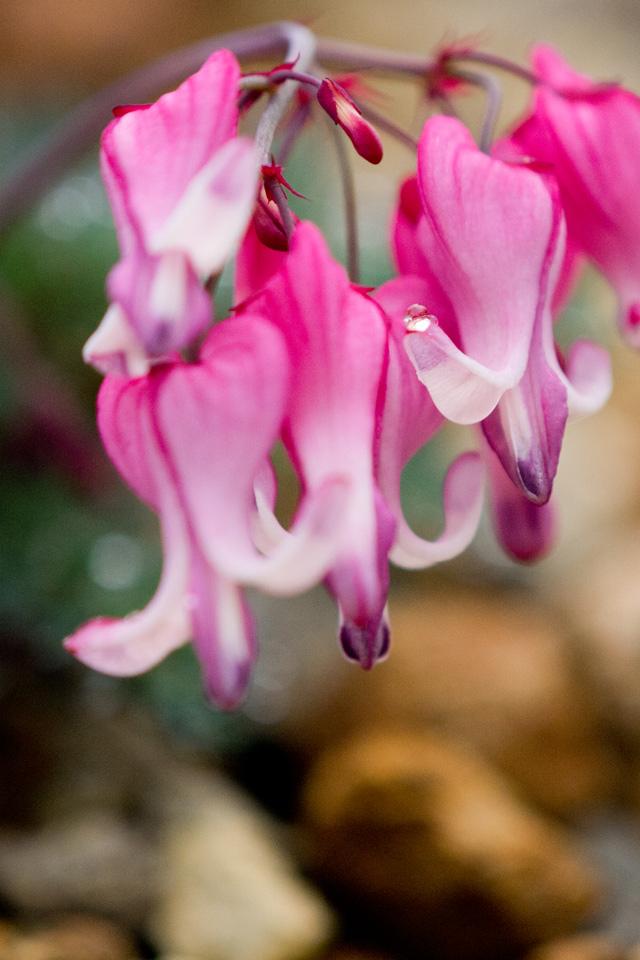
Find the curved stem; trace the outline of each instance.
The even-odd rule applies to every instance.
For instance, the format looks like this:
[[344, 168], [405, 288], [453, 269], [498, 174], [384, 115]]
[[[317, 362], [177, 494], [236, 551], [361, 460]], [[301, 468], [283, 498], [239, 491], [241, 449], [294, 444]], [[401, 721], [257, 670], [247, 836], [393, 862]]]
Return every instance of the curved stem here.
[[[283, 82], [273, 94], [258, 123], [255, 138], [256, 150], [261, 164], [268, 163], [273, 141], [277, 127], [285, 112], [297, 88], [298, 79], [288, 79]], [[316, 52], [316, 37], [304, 27], [303, 32], [290, 36], [286, 57], [289, 61], [295, 60], [301, 75], [307, 74], [314, 60]]]
[[434, 68], [434, 58], [426, 58], [421, 55], [356, 44], [331, 38], [318, 38], [317, 51], [317, 58], [322, 61], [335, 64], [344, 69], [371, 69], [382, 73], [405, 74], [412, 76], [422, 76]]
[[479, 147], [484, 153], [489, 153], [497, 120], [502, 102], [502, 94], [501, 89], [495, 78], [487, 74], [481, 74], [469, 71], [453, 71], [452, 75], [460, 78], [468, 83], [483, 89], [487, 96], [487, 104], [479, 140]]
[[376, 127], [385, 132], [413, 151], [416, 151], [418, 146], [418, 139], [413, 136], [373, 108], [368, 105], [363, 103], [359, 100], [354, 100], [362, 116]]
[[540, 81], [533, 72], [511, 61], [507, 58], [479, 51], [464, 51], [454, 54], [449, 58], [449, 62], [464, 61], [495, 68], [510, 73], [515, 76], [534, 86], [539, 85]]
[[328, 125], [335, 144], [338, 160], [342, 186], [346, 239], [346, 248], [347, 270], [351, 283], [360, 283], [358, 232], [355, 189], [351, 164], [342, 133], [327, 116]]

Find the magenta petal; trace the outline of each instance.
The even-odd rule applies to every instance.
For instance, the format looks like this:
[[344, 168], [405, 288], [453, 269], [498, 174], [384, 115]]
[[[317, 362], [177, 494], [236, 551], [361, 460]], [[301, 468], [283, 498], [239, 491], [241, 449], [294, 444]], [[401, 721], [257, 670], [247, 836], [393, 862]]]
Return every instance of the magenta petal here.
[[348, 497], [343, 517], [336, 533], [337, 556], [325, 580], [340, 605], [345, 622], [369, 637], [361, 656], [366, 664], [378, 655], [378, 634], [388, 586], [387, 554], [392, 543], [395, 520], [375, 486], [374, 459], [383, 396], [388, 344], [387, 326], [379, 306], [352, 288], [343, 268], [333, 260], [317, 227], [303, 222], [297, 227], [286, 262], [255, 301], [255, 310], [265, 311], [280, 328], [287, 343], [292, 373], [292, 387], [283, 437], [304, 486], [304, 500], [315, 495], [330, 478], [344, 477], [348, 485]]
[[150, 361], [142, 343], [129, 323], [123, 310], [118, 304], [111, 304], [100, 324], [84, 345], [82, 358], [102, 374], [126, 377], [139, 377], [149, 373]]
[[481, 517], [484, 497], [485, 471], [480, 455], [469, 452], [460, 456], [451, 466], [446, 477], [443, 494], [445, 525], [443, 532], [435, 541], [427, 541], [417, 536], [408, 526], [402, 517], [399, 521], [394, 545], [388, 558], [396, 565], [408, 569], [423, 569], [434, 564], [454, 558], [467, 548], [476, 534]]
[[352, 521], [352, 534], [361, 538], [352, 542], [351, 550], [347, 546], [327, 577], [326, 584], [338, 603], [340, 612], [340, 640], [346, 655], [357, 662], [365, 669], [369, 669], [388, 653], [390, 636], [386, 613], [386, 602], [389, 583], [388, 554], [394, 539], [396, 523], [381, 495], [376, 490], [374, 507], [375, 517], [375, 529], [371, 523], [367, 511], [361, 510], [361, 529]]
[[256, 503], [254, 487], [280, 429], [289, 392], [289, 362], [279, 330], [258, 316], [243, 316], [214, 327], [202, 352], [202, 364], [177, 366], [169, 370], [159, 385], [155, 413], [158, 433], [162, 436], [188, 518], [204, 557], [224, 576], [283, 595], [307, 589], [323, 577], [335, 556], [337, 536], [348, 493], [348, 483], [342, 473], [329, 475], [306, 497], [290, 535], [275, 546], [269, 557], [260, 556], [254, 545]]
[[131, 237], [138, 229], [145, 244], [164, 225], [193, 179], [224, 144], [236, 135], [238, 118], [237, 99], [240, 70], [238, 63], [229, 51], [223, 50], [213, 54], [199, 70], [174, 91], [163, 96], [146, 110], [129, 112], [111, 122], [103, 134], [101, 156], [103, 173], [124, 253], [131, 252]]
[[65, 641], [65, 647], [84, 664], [104, 673], [116, 676], [129, 676], [141, 673], [156, 665], [169, 653], [188, 641], [191, 630], [185, 600], [189, 571], [189, 554], [187, 534], [176, 504], [167, 497], [162, 502], [162, 526], [164, 555], [165, 559], [161, 581], [154, 597], [145, 609], [122, 620], [99, 618], [88, 622]]
[[234, 303], [241, 304], [260, 291], [278, 270], [283, 266], [286, 254], [267, 247], [259, 238], [252, 221], [239, 248], [235, 263]]
[[525, 375], [517, 386], [505, 392], [496, 408], [481, 424], [488, 442], [500, 459], [505, 470], [524, 495], [536, 503], [544, 503], [549, 499], [557, 468], [568, 413], [566, 387], [554, 369], [547, 363], [539, 331], [536, 331], [530, 359]]
[[255, 204], [259, 167], [258, 159], [253, 142], [247, 138], [236, 138], [224, 144], [193, 179], [163, 225], [149, 234], [148, 247], [151, 253], [166, 253], [170, 251], [181, 251], [202, 279], [219, 273], [235, 251], [247, 227]]
[[385, 308], [390, 318], [391, 330], [389, 361], [377, 472], [380, 491], [396, 518], [397, 526], [394, 545], [388, 558], [400, 566], [412, 569], [423, 568], [455, 556], [468, 546], [476, 532], [482, 510], [484, 479], [484, 468], [477, 454], [464, 454], [452, 466], [446, 480], [444, 494], [445, 528], [441, 536], [434, 542], [421, 539], [408, 527], [403, 515], [400, 494], [401, 473], [407, 462], [438, 430], [444, 420], [423, 385], [416, 376], [402, 345], [405, 334], [404, 316], [407, 306], [414, 300], [434, 305], [430, 293], [430, 284], [419, 278], [407, 276], [390, 281], [376, 292], [376, 298]]
[[192, 624], [194, 648], [202, 669], [204, 688], [208, 697], [224, 710], [234, 710], [245, 698], [253, 664], [257, 656], [257, 646], [253, 618], [241, 590], [237, 585], [221, 576], [205, 560], [196, 543], [192, 541], [190, 586], [188, 598]]
[[552, 502], [540, 504], [532, 502], [517, 489], [504, 471], [498, 459], [488, 448], [486, 452], [489, 469], [490, 482], [489, 486], [491, 511], [496, 535], [504, 550], [514, 559], [521, 562], [531, 562], [541, 559], [549, 553], [553, 546], [557, 536], [556, 514]]
[[559, 184], [570, 237], [605, 275], [616, 291], [619, 299], [619, 324], [630, 345], [640, 347], [640, 330], [637, 320], [640, 308], [640, 204], [637, 187], [637, 156], [640, 149], [640, 99], [620, 87], [599, 85], [572, 70], [551, 47], [538, 46], [533, 50], [533, 67], [543, 82], [537, 89], [531, 114], [511, 136], [520, 149], [551, 164]]
[[122, 259], [111, 271], [107, 280], [108, 295], [122, 310], [130, 326], [150, 357], [157, 358], [172, 350], [180, 350], [204, 332], [211, 322], [212, 308], [210, 296], [202, 287], [191, 265], [180, 252], [170, 252], [160, 256], [152, 256], [140, 248], [137, 252]]
[[340, 644], [346, 658], [366, 669], [370, 669], [373, 665], [386, 659], [390, 650], [391, 634], [386, 607], [379, 620], [368, 620], [363, 624], [359, 624], [346, 620], [341, 610], [340, 616], [339, 635]]
[[448, 295], [458, 323], [459, 340], [456, 344], [440, 326], [433, 324], [426, 332], [410, 334], [404, 342], [417, 371], [443, 415], [456, 422], [471, 423], [483, 419], [496, 406], [503, 392], [518, 384], [525, 370], [535, 318], [548, 293], [550, 261], [555, 255], [558, 240], [559, 210], [543, 179], [524, 166], [507, 164], [480, 153], [467, 130], [457, 121], [447, 117], [434, 117], [426, 123], [419, 145], [418, 178], [424, 215], [416, 227], [416, 238], [432, 272]]

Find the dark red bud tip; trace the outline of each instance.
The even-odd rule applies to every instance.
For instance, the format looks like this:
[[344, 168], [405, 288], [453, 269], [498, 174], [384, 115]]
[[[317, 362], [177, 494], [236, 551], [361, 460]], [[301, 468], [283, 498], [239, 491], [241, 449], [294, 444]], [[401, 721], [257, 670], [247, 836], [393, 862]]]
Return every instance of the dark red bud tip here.
[[358, 154], [372, 164], [377, 164], [382, 160], [383, 150], [379, 135], [373, 126], [363, 118], [359, 110], [343, 88], [337, 83], [328, 78], [324, 78], [318, 90], [317, 95], [318, 102], [336, 124], [340, 126], [350, 138]]

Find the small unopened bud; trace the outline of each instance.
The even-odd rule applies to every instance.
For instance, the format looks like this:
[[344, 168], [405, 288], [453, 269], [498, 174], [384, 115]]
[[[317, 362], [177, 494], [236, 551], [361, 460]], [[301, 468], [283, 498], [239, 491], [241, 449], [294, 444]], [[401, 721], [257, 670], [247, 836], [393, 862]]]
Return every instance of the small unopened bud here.
[[318, 90], [317, 97], [319, 103], [335, 123], [339, 125], [350, 138], [358, 154], [371, 163], [376, 165], [381, 161], [383, 154], [382, 145], [378, 134], [374, 127], [363, 118], [359, 110], [343, 88], [337, 83], [328, 78], [324, 78]]
[[275, 202], [268, 199], [263, 191], [255, 208], [253, 223], [258, 238], [264, 245], [273, 250], [284, 252], [288, 250], [288, 241], [281, 215]]

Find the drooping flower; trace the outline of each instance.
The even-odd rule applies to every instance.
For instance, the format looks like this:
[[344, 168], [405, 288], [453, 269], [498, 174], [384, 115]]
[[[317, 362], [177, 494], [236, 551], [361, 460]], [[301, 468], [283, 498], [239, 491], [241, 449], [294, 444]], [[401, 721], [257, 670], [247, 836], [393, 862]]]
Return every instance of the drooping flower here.
[[266, 558], [254, 546], [253, 531], [257, 516], [254, 485], [265, 470], [267, 458], [280, 429], [289, 395], [289, 359], [278, 329], [254, 315], [224, 322], [212, 330], [198, 362], [190, 365], [175, 357], [153, 367], [148, 376], [135, 379], [107, 376], [101, 388], [98, 407], [100, 432], [109, 456], [132, 489], [159, 514], [163, 537], [164, 569], [158, 591], [146, 609], [124, 620], [97, 619], [80, 628], [65, 645], [87, 665], [113, 675], [132, 675], [148, 669], [192, 636], [208, 694], [222, 706], [230, 709], [243, 698], [256, 650], [253, 624], [239, 584], [251, 584], [278, 595], [303, 591], [321, 578], [335, 558], [335, 542], [347, 486], [339, 476], [326, 477], [303, 502], [291, 532]]
[[533, 70], [540, 82], [534, 93], [533, 104], [528, 116], [511, 135], [513, 142], [525, 153], [550, 165], [559, 184], [570, 237], [604, 274], [616, 291], [619, 301], [619, 325], [628, 343], [640, 348], [640, 197], [638, 193], [636, 160], [640, 147], [640, 98], [615, 84], [599, 84], [573, 70], [556, 51], [547, 46], [536, 46], [532, 53]]
[[[280, 329], [288, 347], [292, 374], [292, 387], [283, 430], [283, 439], [302, 483], [304, 497], [314, 493], [333, 476], [344, 475], [349, 481], [348, 501], [342, 521], [340, 548], [325, 581], [340, 606], [342, 643], [347, 655], [367, 668], [387, 652], [389, 635], [385, 614], [388, 579], [387, 556], [394, 538], [395, 522], [374, 481], [376, 434], [381, 410], [380, 401], [387, 361], [387, 327], [379, 307], [351, 286], [343, 267], [334, 261], [319, 230], [311, 223], [302, 223], [296, 228], [288, 254], [268, 257], [274, 273], [260, 292], [254, 293], [248, 309], [266, 317]], [[250, 264], [241, 267], [245, 292], [254, 292], [258, 286], [250, 277]], [[255, 270], [260, 271], [259, 258], [251, 259]]]
[[508, 164], [480, 153], [467, 130], [453, 118], [433, 117], [426, 125], [419, 144], [417, 180], [404, 185], [394, 228], [396, 258], [406, 286], [405, 305], [418, 301], [433, 320], [406, 333], [405, 346], [419, 376], [442, 414], [456, 423], [481, 423], [485, 437], [516, 488], [534, 503], [543, 504], [549, 499], [567, 417], [585, 414], [601, 407], [610, 393], [609, 359], [605, 351], [586, 341], [573, 344], [565, 367], [559, 361], [553, 339], [551, 301], [563, 260], [565, 228], [558, 194], [551, 177], [521, 164]]
[[122, 258], [108, 276], [107, 289], [111, 305], [104, 322], [85, 346], [84, 358], [105, 372], [139, 374], [148, 368], [149, 360], [186, 346], [205, 331], [211, 320], [211, 298], [202, 285], [231, 259], [250, 218], [255, 203], [259, 166], [252, 140], [237, 136], [239, 65], [231, 53], [223, 50], [213, 54], [196, 74], [152, 105], [120, 109], [102, 136], [101, 167], [118, 234]]
[[[389, 578], [388, 559], [407, 567], [425, 567], [458, 554], [473, 538], [480, 513], [482, 497], [482, 468], [475, 454], [465, 456], [453, 467], [445, 487], [445, 532], [433, 544], [416, 536], [404, 521], [400, 499], [400, 476], [405, 463], [437, 430], [444, 420], [417, 379], [401, 343], [404, 327], [390, 322], [376, 303], [350, 284], [343, 268], [332, 259], [319, 230], [307, 222], [297, 227], [288, 256], [263, 248], [255, 234], [247, 234], [238, 261], [238, 281], [242, 295], [249, 297], [249, 308], [276, 322], [286, 339], [292, 365], [292, 393], [282, 436], [302, 482], [305, 495], [334, 474], [345, 473], [349, 483], [349, 500], [343, 517], [341, 547], [325, 581], [340, 607], [340, 638], [346, 655], [367, 668], [386, 654], [390, 638], [385, 609]], [[385, 297], [392, 302], [392, 289]]]
[[484, 487], [484, 469], [479, 455], [471, 452], [463, 454], [450, 467], [445, 483], [443, 500], [445, 524], [442, 534], [435, 541], [427, 541], [415, 534], [404, 517], [401, 501], [401, 475], [406, 463], [435, 435], [445, 420], [418, 378], [404, 346], [407, 297], [411, 298], [411, 284], [413, 279], [416, 295], [425, 292], [421, 278], [397, 278], [386, 283], [375, 292], [375, 299], [385, 310], [390, 326], [389, 356], [376, 476], [380, 490], [396, 519], [396, 534], [389, 558], [394, 564], [409, 569], [422, 569], [456, 556], [467, 547], [475, 535], [482, 511]]

